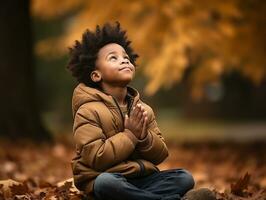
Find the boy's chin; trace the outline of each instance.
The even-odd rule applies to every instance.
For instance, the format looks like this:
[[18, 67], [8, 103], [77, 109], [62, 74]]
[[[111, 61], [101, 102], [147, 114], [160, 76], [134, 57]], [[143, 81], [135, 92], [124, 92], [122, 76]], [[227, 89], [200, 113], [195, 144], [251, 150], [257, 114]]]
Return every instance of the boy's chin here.
[[120, 87], [125, 87], [133, 80], [131, 79], [126, 79], [119, 81], [119, 83], [118, 83]]

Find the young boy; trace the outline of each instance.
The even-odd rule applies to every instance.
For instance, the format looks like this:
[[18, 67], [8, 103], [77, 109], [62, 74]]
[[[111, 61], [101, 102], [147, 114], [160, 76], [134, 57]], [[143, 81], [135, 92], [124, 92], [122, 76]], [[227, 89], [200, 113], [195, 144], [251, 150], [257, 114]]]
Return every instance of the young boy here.
[[[75, 45], [70, 49], [70, 60], [67, 66], [79, 83], [73, 94], [72, 106], [74, 121], [73, 129], [76, 146], [76, 156], [72, 161], [74, 180], [76, 187], [92, 198], [99, 200], [155, 200], [159, 199], [166, 200], [181, 199], [194, 185], [193, 177], [189, 172], [183, 169], [176, 169], [161, 171], [155, 166], [164, 161], [168, 154], [167, 147], [156, 122], [152, 108], [141, 100], [138, 91], [128, 85], [135, 75], [135, 62], [138, 56], [130, 46], [130, 42], [127, 38], [126, 31], [122, 31], [118, 22], [113, 26], [107, 23], [101, 28], [97, 25], [95, 33], [88, 30], [84, 33], [81, 41], [76, 41]], [[205, 200], [210, 196], [209, 191], [202, 190], [186, 195], [183, 199], [192, 199], [196, 196]]]

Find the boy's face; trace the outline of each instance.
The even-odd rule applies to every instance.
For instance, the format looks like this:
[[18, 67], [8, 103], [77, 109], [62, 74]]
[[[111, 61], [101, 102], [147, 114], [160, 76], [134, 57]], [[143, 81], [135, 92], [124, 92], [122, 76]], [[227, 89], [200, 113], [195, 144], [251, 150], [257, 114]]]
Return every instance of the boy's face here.
[[130, 62], [129, 57], [125, 51], [123, 47], [115, 43], [111, 43], [104, 46], [99, 50], [97, 58], [95, 63], [96, 67], [96, 68], [95, 72], [94, 70], [91, 75], [92, 79], [95, 78], [96, 82], [100, 81], [101, 79], [101, 84], [106, 84], [116, 86], [120, 86], [125, 87], [133, 78], [135, 73], [135, 69], [134, 65]]

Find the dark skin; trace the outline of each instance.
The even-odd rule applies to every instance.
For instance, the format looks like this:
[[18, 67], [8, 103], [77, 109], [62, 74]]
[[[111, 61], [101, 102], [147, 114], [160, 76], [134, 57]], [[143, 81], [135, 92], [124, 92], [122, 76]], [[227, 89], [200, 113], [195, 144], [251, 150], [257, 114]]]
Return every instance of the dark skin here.
[[[135, 68], [131, 62], [123, 47], [115, 43], [110, 43], [101, 48], [98, 53], [97, 59], [95, 64], [96, 68], [90, 75], [92, 80], [99, 83], [103, 91], [113, 96], [117, 101], [119, 105], [127, 105], [126, 98], [127, 90], [127, 86], [133, 78], [135, 74]], [[133, 109], [130, 116], [125, 115], [124, 127], [132, 132], [138, 139], [142, 139], [146, 137], [147, 133], [147, 112], [141, 104], [137, 104]]]

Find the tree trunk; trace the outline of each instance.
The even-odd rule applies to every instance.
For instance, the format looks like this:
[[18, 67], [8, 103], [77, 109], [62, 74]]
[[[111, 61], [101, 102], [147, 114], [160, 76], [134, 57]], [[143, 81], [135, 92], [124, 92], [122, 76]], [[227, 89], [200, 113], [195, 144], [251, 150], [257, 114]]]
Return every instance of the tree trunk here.
[[0, 98], [1, 111], [0, 120], [0, 136], [15, 139], [34, 139], [42, 142], [45, 139], [51, 139], [50, 135], [42, 125], [36, 100], [36, 95], [33, 64], [31, 24], [30, 15], [30, 0], [8, 0], [2, 2], [0, 8], [0, 93], [1, 91]]

